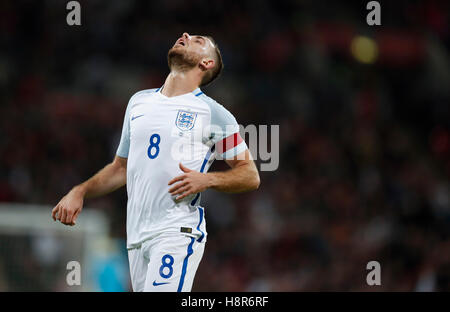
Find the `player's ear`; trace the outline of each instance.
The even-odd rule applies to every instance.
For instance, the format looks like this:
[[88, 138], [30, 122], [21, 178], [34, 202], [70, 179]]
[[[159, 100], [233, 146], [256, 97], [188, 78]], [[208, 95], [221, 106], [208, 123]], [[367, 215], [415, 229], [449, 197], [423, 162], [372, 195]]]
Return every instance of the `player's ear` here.
[[203, 59], [200, 63], [200, 68], [204, 71], [205, 71], [214, 67], [215, 63], [213, 59]]

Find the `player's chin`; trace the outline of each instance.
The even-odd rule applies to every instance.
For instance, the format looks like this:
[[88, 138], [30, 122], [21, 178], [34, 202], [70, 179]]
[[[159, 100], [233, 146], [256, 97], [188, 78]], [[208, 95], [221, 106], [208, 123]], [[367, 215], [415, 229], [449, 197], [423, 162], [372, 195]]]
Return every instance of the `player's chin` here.
[[184, 46], [179, 44], [175, 44], [169, 51], [169, 53], [174, 52], [178, 52], [183, 51], [187, 48]]

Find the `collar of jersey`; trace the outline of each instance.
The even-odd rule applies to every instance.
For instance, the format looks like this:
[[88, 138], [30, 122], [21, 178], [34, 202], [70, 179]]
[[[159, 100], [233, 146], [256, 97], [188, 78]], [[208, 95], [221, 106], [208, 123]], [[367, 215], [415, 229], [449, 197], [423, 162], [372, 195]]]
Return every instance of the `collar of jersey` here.
[[204, 93], [202, 91], [199, 87], [194, 90], [191, 92], [187, 93], [172, 97], [168, 97], [162, 94], [162, 92], [161, 92], [164, 86], [165, 85], [163, 85], [154, 92], [158, 93], [163, 96], [167, 98], [173, 98], [183, 96], [191, 93], [195, 95], [196, 96], [198, 96]]

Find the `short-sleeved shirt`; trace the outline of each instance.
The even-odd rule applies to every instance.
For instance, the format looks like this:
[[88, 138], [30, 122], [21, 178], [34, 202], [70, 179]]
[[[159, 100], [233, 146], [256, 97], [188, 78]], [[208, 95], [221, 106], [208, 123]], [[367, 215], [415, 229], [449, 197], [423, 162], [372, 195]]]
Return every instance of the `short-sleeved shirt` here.
[[121, 138], [116, 154], [120, 157], [127, 158], [127, 248], [137, 247], [144, 241], [162, 232], [183, 232], [194, 237], [200, 242], [206, 241], [205, 215], [204, 210], [200, 205], [201, 194], [194, 194], [178, 201], [168, 191], [171, 187], [167, 183], [175, 177], [183, 173], [179, 167], [180, 162], [187, 168], [206, 173], [215, 159], [231, 159], [246, 150], [247, 146], [239, 134], [239, 127], [235, 118], [227, 109], [206, 95], [198, 88], [192, 92], [172, 97], [167, 97], [161, 93], [161, 88], [140, 91], [133, 95], [129, 101], [125, 115]]

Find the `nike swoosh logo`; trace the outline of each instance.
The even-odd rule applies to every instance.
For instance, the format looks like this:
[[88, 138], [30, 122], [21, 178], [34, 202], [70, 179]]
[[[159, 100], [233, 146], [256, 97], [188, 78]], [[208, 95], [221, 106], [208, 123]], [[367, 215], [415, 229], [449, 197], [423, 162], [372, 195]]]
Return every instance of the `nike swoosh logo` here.
[[153, 286], [157, 286], [161, 285], [168, 284], [168, 282], [158, 283], [155, 281], [153, 282]]
[[144, 114], [136, 116], [133, 116], [131, 120], [134, 120], [140, 117], [144, 116]]

